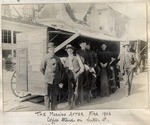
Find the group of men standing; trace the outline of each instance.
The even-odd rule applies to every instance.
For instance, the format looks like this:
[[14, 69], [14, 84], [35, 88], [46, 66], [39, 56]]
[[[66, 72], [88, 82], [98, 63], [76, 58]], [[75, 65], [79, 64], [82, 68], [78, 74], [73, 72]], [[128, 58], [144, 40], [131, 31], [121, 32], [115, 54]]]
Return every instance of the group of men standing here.
[[[119, 58], [112, 55], [107, 49], [107, 48], [106, 44], [102, 44], [101, 47], [101, 51], [100, 51], [96, 53], [90, 49], [90, 44], [85, 41], [83, 41], [78, 45], [80, 45], [80, 49], [76, 51], [75, 51], [74, 47], [70, 44], [67, 45], [65, 49], [68, 55], [67, 56], [64, 61], [61, 61], [59, 57], [57, 57], [54, 53], [54, 47], [53, 43], [49, 43], [48, 46], [48, 53], [44, 59], [43, 60], [40, 67], [41, 72], [44, 74], [45, 78], [45, 89], [46, 87], [44, 100], [45, 104], [47, 110], [51, 109], [52, 110], [56, 110], [57, 108], [57, 104], [58, 90], [60, 83], [61, 85], [61, 80], [63, 72], [61, 71], [65, 71], [68, 80], [67, 85], [68, 83], [68, 104], [71, 110], [72, 109], [78, 105], [83, 105], [84, 101], [90, 102], [92, 97], [96, 97], [98, 95], [102, 97], [107, 96], [111, 95], [110, 94], [115, 92], [117, 88], [120, 88], [119, 68], [118, 64]], [[132, 80], [133, 76], [133, 69], [136, 65], [131, 61], [135, 60], [134, 56], [133, 54], [129, 52], [129, 46], [125, 44], [126, 51], [124, 63], [124, 72], [126, 84], [126, 96], [130, 95], [131, 85]], [[64, 69], [66, 70], [61, 70]]]

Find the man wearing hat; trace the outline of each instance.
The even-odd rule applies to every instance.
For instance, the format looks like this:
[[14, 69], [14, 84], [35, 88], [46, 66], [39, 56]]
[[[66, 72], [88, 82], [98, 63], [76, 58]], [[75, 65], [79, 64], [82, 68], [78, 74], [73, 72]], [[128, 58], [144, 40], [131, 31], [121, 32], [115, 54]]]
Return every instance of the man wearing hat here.
[[[83, 63], [85, 68], [84, 73], [82, 73], [81, 77], [81, 81], [80, 81], [82, 84], [81, 89], [80, 87], [81, 91], [80, 96], [82, 97], [81, 102], [82, 104], [84, 100], [83, 99], [83, 89], [84, 89], [86, 93], [88, 88], [89, 89], [90, 82], [89, 79], [88, 74], [89, 76], [90, 64], [90, 57], [89, 53], [87, 49], [87, 45], [86, 41], [81, 41], [79, 44], [79, 46], [82, 48], [78, 50], [77, 53], [80, 57], [82, 62]], [[90, 102], [90, 98], [89, 94], [86, 94], [86, 98], [87, 102]]]
[[84, 61], [84, 65], [85, 63], [88, 67], [90, 64], [90, 62], [88, 53], [87, 49], [87, 45], [86, 41], [81, 41], [79, 44], [79, 46], [82, 48], [78, 50], [77, 53], [80, 57], [82, 61], [83, 63]]
[[124, 74], [125, 86], [126, 96], [129, 96], [130, 95], [132, 82], [133, 76], [133, 71], [137, 64], [137, 60], [134, 53], [130, 52], [130, 45], [128, 44], [126, 44], [123, 46], [125, 51], [124, 52], [124, 58], [123, 62]]
[[96, 83], [95, 85], [96, 81], [97, 75], [98, 74], [100, 69], [99, 68], [97, 65], [98, 62], [96, 53], [95, 52], [91, 50], [91, 46], [90, 43], [87, 43], [86, 49], [87, 49], [88, 56], [89, 58], [88, 57], [89, 63], [89, 75], [88, 73], [89, 83], [90, 83], [88, 89], [87, 90], [87, 94], [89, 101], [91, 97], [96, 96], [96, 93], [93, 93], [96, 91], [94, 91], [96, 88]]
[[68, 56], [65, 61], [65, 64], [66, 72], [68, 76], [68, 102], [70, 106], [70, 110], [71, 109], [75, 106], [75, 101], [77, 101], [78, 97], [78, 91], [80, 86], [79, 83], [80, 85], [79, 78], [81, 73], [83, 73], [84, 69], [84, 67], [81, 60], [77, 54], [75, 57], [74, 53], [73, 55], [74, 49], [72, 45], [68, 44], [66, 47], [66, 49], [65, 49], [68, 55]]
[[[59, 84], [61, 80], [61, 75], [62, 65], [61, 61], [54, 53], [54, 45], [53, 43], [49, 43], [48, 46], [48, 54], [46, 54], [45, 58], [42, 60], [40, 68], [40, 71], [43, 73], [45, 82], [45, 90], [46, 88], [45, 93], [44, 99], [45, 105], [47, 110], [52, 109], [50, 110], [55, 110], [57, 108], [57, 104], [58, 88]], [[51, 101], [51, 105], [50, 107], [50, 103]]]

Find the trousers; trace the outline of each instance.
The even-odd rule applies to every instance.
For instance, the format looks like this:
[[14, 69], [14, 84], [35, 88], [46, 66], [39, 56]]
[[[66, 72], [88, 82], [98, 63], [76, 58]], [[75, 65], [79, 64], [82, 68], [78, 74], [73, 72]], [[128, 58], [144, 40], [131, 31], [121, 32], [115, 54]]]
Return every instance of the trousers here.
[[68, 102], [70, 106], [70, 108], [71, 110], [74, 106], [79, 104], [79, 103], [83, 104], [83, 92], [82, 79], [82, 75], [79, 75], [76, 79], [75, 81], [74, 76], [74, 75], [72, 71], [70, 70], [68, 73]]
[[74, 94], [76, 85], [75, 84], [75, 80], [73, 74], [73, 73], [70, 69], [68, 72], [68, 104], [70, 105], [70, 109], [72, 109], [74, 107], [75, 103], [75, 95]]
[[129, 68], [125, 69], [125, 74], [124, 78], [125, 82], [125, 87], [126, 95], [130, 95], [131, 91], [131, 87], [133, 78], [133, 68]]
[[55, 110], [57, 108], [57, 104], [58, 90], [58, 85], [52, 84], [50, 84], [46, 83], [45, 86], [45, 92], [44, 101], [46, 109], [47, 110]]
[[84, 96], [83, 87], [84, 77], [84, 73], [83, 73], [79, 75], [78, 80], [78, 98], [76, 102], [76, 105], [81, 104], [79, 105], [83, 105], [84, 101]]
[[89, 72], [88, 74], [88, 78], [89, 84], [85, 89], [86, 96], [87, 102], [90, 102], [92, 94], [92, 91], [97, 88], [94, 87], [96, 87], [96, 83], [95, 85], [96, 79], [96, 74]]

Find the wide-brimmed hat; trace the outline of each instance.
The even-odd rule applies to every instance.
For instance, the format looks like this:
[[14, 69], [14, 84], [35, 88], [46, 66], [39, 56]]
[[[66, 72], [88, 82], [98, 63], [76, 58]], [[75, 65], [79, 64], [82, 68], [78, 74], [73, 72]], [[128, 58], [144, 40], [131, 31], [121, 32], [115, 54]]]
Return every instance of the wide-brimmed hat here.
[[83, 40], [79, 42], [79, 45], [86, 43], [86, 44], [88, 43], [84, 40]]
[[74, 50], [74, 47], [70, 44], [68, 44], [65, 49], [66, 50], [70, 49]]
[[48, 42], [47, 48], [54, 48], [54, 43], [50, 42], [49, 44]]

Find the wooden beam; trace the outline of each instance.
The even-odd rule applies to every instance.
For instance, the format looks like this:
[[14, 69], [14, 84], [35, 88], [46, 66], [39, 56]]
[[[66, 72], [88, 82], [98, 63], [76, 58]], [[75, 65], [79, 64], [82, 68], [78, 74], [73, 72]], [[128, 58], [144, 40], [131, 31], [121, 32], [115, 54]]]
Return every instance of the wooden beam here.
[[48, 33], [54, 33], [66, 35], [73, 35], [73, 33], [69, 33], [60, 31], [48, 31]]
[[75, 39], [81, 34], [78, 33], [76, 33], [62, 43], [58, 46], [55, 48], [55, 53], [61, 49], [69, 43], [71, 42]]

